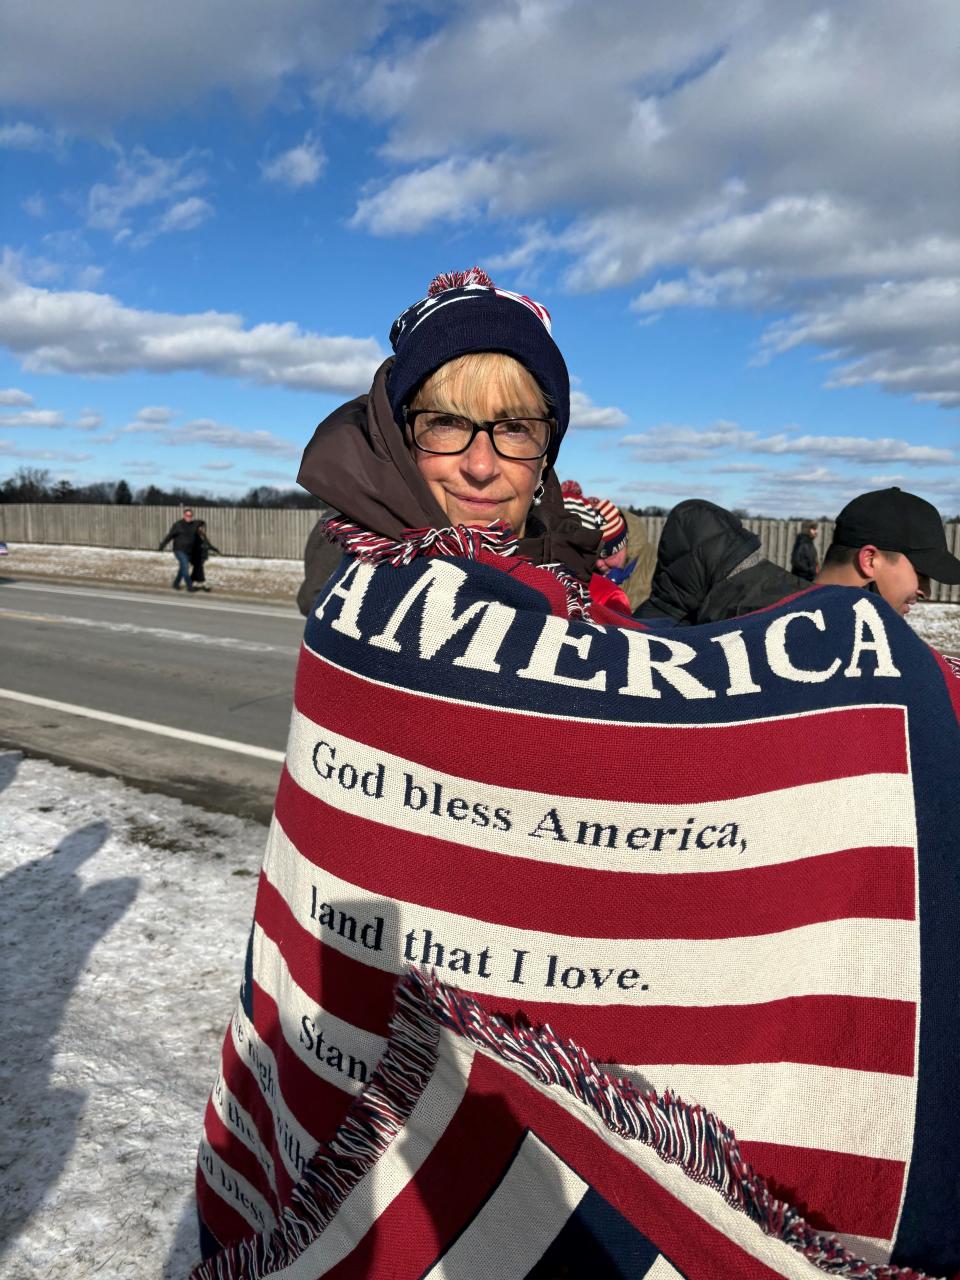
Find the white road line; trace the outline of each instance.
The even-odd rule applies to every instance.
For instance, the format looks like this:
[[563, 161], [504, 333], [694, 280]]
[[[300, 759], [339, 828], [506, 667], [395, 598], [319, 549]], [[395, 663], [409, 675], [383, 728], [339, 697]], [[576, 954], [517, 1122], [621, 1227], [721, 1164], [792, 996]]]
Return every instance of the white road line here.
[[217, 636], [163, 628], [141, 626], [136, 624], [55, 614], [38, 614], [0, 608], [0, 618], [7, 617], [25, 621], [81, 627], [104, 630], [114, 634], [133, 635], [145, 635], [164, 641], [199, 643], [207, 647], [225, 648], [234, 651], [258, 653], [278, 653], [284, 655], [296, 655], [299, 648], [292, 646], [281, 646], [233, 637]]
[[276, 618], [285, 618], [303, 625], [299, 612], [282, 606], [252, 605], [213, 602], [205, 597], [197, 599], [80, 587], [71, 587], [54, 584], [48, 585], [38, 582], [15, 581], [0, 584], [0, 591], [17, 590], [72, 595], [117, 601], [135, 601], [166, 607], [176, 607], [230, 613], [238, 613]]
[[186, 741], [235, 753], [280, 763], [286, 758], [283, 752], [162, 725], [137, 719], [6, 689], [0, 689], [0, 698], [138, 730], [182, 741]]

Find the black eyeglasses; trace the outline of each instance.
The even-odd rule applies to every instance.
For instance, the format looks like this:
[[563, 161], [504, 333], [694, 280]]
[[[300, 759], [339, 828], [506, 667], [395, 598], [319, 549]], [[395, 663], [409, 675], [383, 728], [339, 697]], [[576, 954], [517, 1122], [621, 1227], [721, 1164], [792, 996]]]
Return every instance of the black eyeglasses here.
[[431, 409], [405, 410], [405, 419], [416, 447], [425, 453], [454, 455], [464, 452], [470, 447], [478, 432], [485, 432], [490, 438], [493, 449], [501, 457], [514, 460], [536, 460], [546, 455], [556, 423], [554, 419], [542, 417], [501, 418], [484, 421], [475, 421], [463, 416]]

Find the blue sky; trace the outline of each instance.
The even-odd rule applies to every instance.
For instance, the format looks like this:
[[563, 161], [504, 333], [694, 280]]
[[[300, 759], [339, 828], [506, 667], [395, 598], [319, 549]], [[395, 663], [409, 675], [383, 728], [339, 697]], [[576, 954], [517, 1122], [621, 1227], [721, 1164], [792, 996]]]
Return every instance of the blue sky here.
[[52, 0], [7, 13], [0, 96], [4, 207], [0, 272], [0, 479], [27, 465], [79, 483], [120, 478], [240, 495], [255, 484], [293, 485], [300, 451], [320, 418], [366, 386], [387, 349], [390, 322], [440, 271], [482, 264], [499, 285], [528, 292], [548, 307], [575, 384], [574, 413], [557, 471], [614, 500], [668, 505], [693, 494], [762, 514], [830, 515], [861, 490], [895, 483], [931, 498], [948, 516], [960, 512], [960, 239], [957, 231], [960, 8], [948, 0], [885, 0], [803, 1], [495, 0], [477, 4], [314, 0], [169, 0], [154, 11], [119, 0], [79, 6]]

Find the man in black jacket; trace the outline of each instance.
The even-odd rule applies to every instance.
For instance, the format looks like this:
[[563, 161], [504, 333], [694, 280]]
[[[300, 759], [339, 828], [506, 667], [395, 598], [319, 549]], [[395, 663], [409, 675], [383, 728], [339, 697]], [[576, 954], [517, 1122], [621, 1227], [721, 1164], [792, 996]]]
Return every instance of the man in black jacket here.
[[173, 545], [172, 549], [178, 565], [178, 570], [172, 584], [173, 589], [179, 590], [182, 582], [190, 593], [198, 589], [191, 583], [191, 555], [196, 537], [196, 527], [193, 522], [193, 510], [184, 509], [182, 518], [174, 523], [163, 540], [158, 545], [161, 552], [172, 539]]
[[815, 542], [818, 530], [818, 524], [811, 522], [804, 525], [795, 540], [791, 555], [791, 572], [795, 575], [812, 583], [820, 570]]

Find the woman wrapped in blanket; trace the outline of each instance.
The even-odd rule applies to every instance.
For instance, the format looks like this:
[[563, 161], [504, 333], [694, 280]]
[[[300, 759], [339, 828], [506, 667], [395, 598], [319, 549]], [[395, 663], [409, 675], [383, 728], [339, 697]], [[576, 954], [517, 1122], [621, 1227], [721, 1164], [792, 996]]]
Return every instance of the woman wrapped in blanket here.
[[[346, 563], [313, 601], [298, 677], [294, 719], [309, 717], [307, 759], [312, 781], [391, 800], [406, 812], [416, 808], [422, 788], [398, 767], [372, 758], [353, 771], [344, 737], [361, 737], [384, 708], [377, 692], [349, 736], [342, 732], [340, 691], [328, 682], [336, 666], [317, 665], [316, 631], [326, 593], [381, 565], [387, 590], [407, 591], [406, 580], [422, 561], [475, 564], [474, 592], [534, 602], [535, 614], [634, 625], [590, 598], [589, 590], [600, 534], [566, 511], [553, 466], [569, 420], [569, 378], [544, 307], [524, 296], [497, 289], [480, 269], [437, 276], [425, 297], [400, 314], [390, 333], [395, 355], [377, 371], [370, 392], [342, 406], [320, 424], [305, 451], [298, 482], [341, 514], [327, 522], [326, 534], [346, 551]], [[380, 808], [355, 832], [340, 831], [334, 810], [317, 810], [294, 761], [301, 758], [293, 728], [261, 880], [240, 1003], [225, 1040], [221, 1071], [207, 1109], [198, 1173], [201, 1230], [205, 1255], [277, 1220], [313, 1148], [332, 1132], [377, 1061], [388, 1028], [394, 978], [408, 966], [409, 941], [390, 942], [392, 901], [352, 906], [343, 882], [375, 894], [386, 863], [373, 854], [391, 820]], [[316, 863], [336, 848], [339, 892], [323, 881], [296, 883], [304, 862], [286, 841], [305, 822], [297, 844]], [[493, 834], [510, 825], [505, 810], [476, 797], [468, 807], [470, 825]], [[365, 674], [390, 683], [382, 649], [364, 647]], [[341, 858], [353, 839], [371, 873], [345, 875]], [[447, 962], [469, 964], [464, 948], [447, 948]], [[444, 799], [455, 826], [464, 801]], [[429, 705], [418, 716], [425, 730], [432, 723]], [[480, 949], [472, 964], [486, 965]]]
[[[300, 482], [341, 513], [327, 527], [347, 555], [310, 608], [298, 669], [289, 741], [258, 889], [243, 982], [205, 1119], [197, 1183], [205, 1251], [243, 1241], [217, 1275], [259, 1279], [239, 1258], [289, 1257], [311, 1233], [311, 1204], [328, 1201], [332, 1177], [316, 1173], [349, 1108], [383, 1061], [398, 976], [414, 965], [469, 994], [483, 1014], [519, 1015], [647, 1087], [675, 1091], [736, 1129], [743, 1158], [824, 1227], [866, 1241], [876, 1258], [933, 1259], [943, 1275], [960, 1265], [960, 1113], [956, 1106], [957, 913], [956, 831], [960, 829], [960, 728], [937, 659], [883, 601], [828, 586], [751, 616], [663, 635], [597, 605], [587, 589], [598, 536], [565, 512], [553, 467], [569, 418], [568, 376], [542, 307], [496, 288], [477, 270], [439, 280], [392, 327], [393, 358], [377, 372], [370, 392], [333, 413], [306, 449]], [[492, 1187], [521, 1139], [521, 1118], [493, 1094], [468, 1112], [424, 1162], [423, 1183], [441, 1189], [433, 1226], [438, 1257], [463, 1207], [456, 1191], [481, 1156]], [[359, 1245], [336, 1277], [379, 1275]], [[662, 1133], [664, 1157], [688, 1143], [680, 1120]], [[371, 1141], [337, 1147], [346, 1162], [370, 1156]], [[708, 1166], [714, 1149], [699, 1137], [692, 1145]]]

